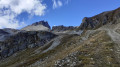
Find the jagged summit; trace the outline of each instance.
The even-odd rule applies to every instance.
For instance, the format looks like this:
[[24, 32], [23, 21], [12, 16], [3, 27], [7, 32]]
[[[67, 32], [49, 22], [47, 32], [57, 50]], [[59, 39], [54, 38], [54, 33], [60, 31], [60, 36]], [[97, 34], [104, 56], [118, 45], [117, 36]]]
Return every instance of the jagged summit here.
[[42, 25], [49, 28], [50, 30], [50, 27], [47, 21], [42, 20], [42, 21], [37, 22], [32, 24], [32, 26]]
[[34, 23], [31, 25], [29, 25], [21, 29], [21, 30], [30, 31], [40, 31], [38, 30], [43, 31], [50, 31], [50, 27], [47, 21], [40, 21], [35, 23]]

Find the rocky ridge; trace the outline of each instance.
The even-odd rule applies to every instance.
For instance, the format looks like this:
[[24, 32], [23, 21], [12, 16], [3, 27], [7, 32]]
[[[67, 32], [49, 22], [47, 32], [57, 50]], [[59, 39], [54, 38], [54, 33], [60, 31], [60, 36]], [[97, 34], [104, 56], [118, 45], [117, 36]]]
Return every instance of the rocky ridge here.
[[81, 26], [80, 24], [79, 29], [83, 30], [84, 29], [95, 29], [107, 24], [114, 24], [119, 23], [120, 19], [120, 8], [118, 8], [118, 9], [110, 11], [107, 11], [92, 17], [85, 17], [82, 21]]
[[66, 27], [68, 26], [59, 25], [61, 26], [53, 26], [52, 29], [53, 32], [62, 32], [72, 30], [76, 29], [76, 27], [70, 26]]

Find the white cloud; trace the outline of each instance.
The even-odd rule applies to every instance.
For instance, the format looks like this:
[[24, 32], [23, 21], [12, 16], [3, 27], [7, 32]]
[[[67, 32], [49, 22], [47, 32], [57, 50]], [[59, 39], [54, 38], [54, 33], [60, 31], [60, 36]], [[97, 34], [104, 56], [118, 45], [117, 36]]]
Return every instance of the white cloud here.
[[57, 4], [56, 0], [52, 0], [53, 2], [53, 9], [57, 8]]
[[62, 1], [58, 0], [52, 0], [53, 2], [53, 9], [60, 7], [63, 5]]
[[52, 0], [53, 2], [53, 9], [63, 6], [64, 4], [68, 4], [71, 0]]
[[58, 6], [62, 6], [62, 2], [59, 0], [58, 1]]
[[44, 15], [46, 7], [46, 5], [44, 4], [42, 4], [42, 0], [0, 0], [0, 28], [6, 28], [4, 27], [11, 28], [18, 28], [22, 26], [23, 26], [23, 22], [19, 22], [16, 18], [17, 16], [23, 12], [26, 12], [32, 15], [35, 15], [40, 16]]

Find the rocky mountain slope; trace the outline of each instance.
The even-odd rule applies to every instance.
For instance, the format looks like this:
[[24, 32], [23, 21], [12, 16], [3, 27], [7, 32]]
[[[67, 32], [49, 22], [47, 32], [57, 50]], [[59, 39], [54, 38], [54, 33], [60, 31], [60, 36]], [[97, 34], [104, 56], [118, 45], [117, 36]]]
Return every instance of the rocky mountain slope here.
[[[110, 11], [104, 12], [100, 14], [93, 17], [85, 17], [82, 22], [82, 23], [77, 29], [73, 27], [68, 27], [60, 26], [52, 27], [54, 28], [50, 31], [37, 31], [33, 26], [41, 25], [41, 23], [36, 23], [32, 25], [29, 26], [34, 28], [34, 32], [33, 30], [31, 31], [25, 30], [27, 31], [20, 31], [16, 34], [5, 40], [0, 42], [0, 58], [1, 56], [0, 63], [0, 67], [120, 67], [120, 19], [120, 8], [117, 9], [112, 11]], [[49, 28], [49, 25], [45, 26], [43, 22], [44, 27], [45, 27]], [[2, 30], [1, 32], [8, 34], [8, 33]], [[58, 34], [55, 33], [58, 32], [62, 32]], [[63, 32], [65, 31], [69, 31], [67, 32]]]
[[29, 32], [20, 32], [17, 34], [11, 36], [7, 39], [4, 41], [0, 42], [0, 57], [1, 59], [5, 57], [11, 56], [13, 54], [18, 51], [23, 50], [27, 48], [31, 48], [44, 45], [45, 43], [49, 41], [57, 35], [55, 35], [49, 32], [41, 31], [31, 31]]

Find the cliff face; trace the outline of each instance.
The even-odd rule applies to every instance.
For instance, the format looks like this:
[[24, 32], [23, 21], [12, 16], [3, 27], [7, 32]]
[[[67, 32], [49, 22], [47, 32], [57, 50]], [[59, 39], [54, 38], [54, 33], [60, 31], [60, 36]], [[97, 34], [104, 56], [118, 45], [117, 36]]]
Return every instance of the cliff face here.
[[55, 35], [49, 32], [41, 31], [31, 31], [29, 32], [19, 32], [19, 33], [12, 36], [9, 36], [11, 37], [6, 40], [1, 42], [0, 43], [0, 57], [2, 58], [10, 56], [14, 53], [18, 51], [23, 50], [27, 48], [31, 48], [44, 45], [45, 43], [49, 41], [57, 35]]
[[82, 23], [79, 28], [79, 29], [83, 30], [84, 29], [92, 29], [101, 27], [103, 25], [110, 23], [111, 24], [115, 24], [120, 22], [120, 8], [117, 9], [112, 11], [110, 11], [104, 12], [98, 15], [91, 17], [85, 17], [82, 22]]

